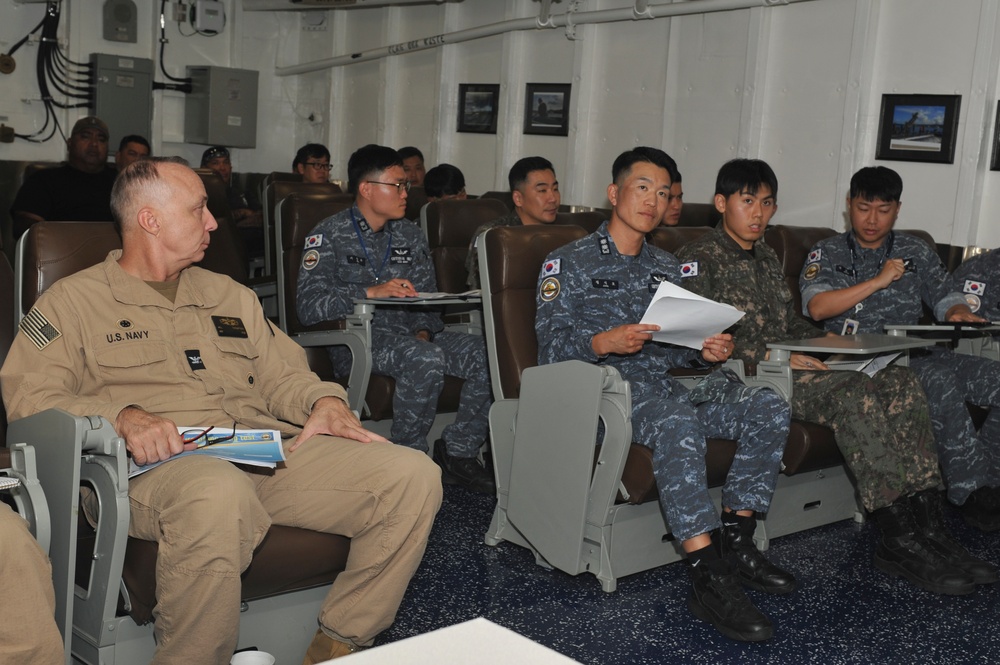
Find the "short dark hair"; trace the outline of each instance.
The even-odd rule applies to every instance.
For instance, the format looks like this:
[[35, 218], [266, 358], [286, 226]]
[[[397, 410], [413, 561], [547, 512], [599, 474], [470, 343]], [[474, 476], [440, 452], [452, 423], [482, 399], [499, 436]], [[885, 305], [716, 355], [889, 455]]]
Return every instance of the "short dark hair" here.
[[140, 135], [127, 135], [122, 138], [119, 144], [118, 151], [124, 150], [128, 143], [136, 143], [145, 147], [148, 151], [152, 152], [151, 147], [147, 139]]
[[717, 176], [715, 193], [727, 198], [733, 194], [745, 191], [754, 196], [762, 185], [766, 185], [771, 191], [771, 196], [777, 200], [778, 185], [776, 175], [770, 166], [764, 160], [738, 158], [726, 162], [721, 168]]
[[861, 198], [866, 201], [875, 201], [896, 202], [900, 201], [903, 185], [902, 179], [896, 171], [883, 166], [862, 168], [853, 175], [850, 182], [850, 198]]
[[424, 190], [428, 197], [440, 198], [444, 196], [453, 196], [459, 194], [466, 186], [464, 176], [460, 169], [450, 164], [443, 163], [427, 171], [424, 182]]
[[356, 196], [358, 192], [358, 187], [361, 182], [374, 174], [379, 174], [394, 166], [403, 167], [402, 159], [399, 152], [391, 148], [374, 144], [368, 144], [357, 150], [350, 156], [348, 163], [348, 189], [349, 193]]
[[293, 160], [292, 167], [293, 173], [299, 164], [304, 164], [310, 159], [320, 159], [324, 158], [329, 161], [331, 157], [328, 149], [323, 145], [314, 143], [310, 143], [303, 146], [298, 150]]
[[672, 184], [682, 183], [682, 175], [680, 171], [675, 169], [675, 171], [671, 174], [671, 178]]
[[550, 161], [540, 156], [532, 156], [523, 158], [517, 161], [511, 168], [508, 175], [508, 180], [511, 192], [520, 188], [527, 180], [530, 173], [536, 171], [550, 170], [555, 173], [554, 167]]
[[422, 152], [418, 148], [411, 146], [406, 146], [399, 149], [398, 152], [401, 160], [405, 160], [414, 157], [419, 157], [422, 162], [424, 161], [424, 157]]
[[620, 180], [628, 176], [634, 164], [639, 163], [650, 163], [666, 170], [673, 181], [673, 174], [677, 172], [676, 162], [665, 152], [657, 148], [642, 146], [638, 146], [619, 155], [614, 162], [612, 168], [612, 183], [621, 184]]

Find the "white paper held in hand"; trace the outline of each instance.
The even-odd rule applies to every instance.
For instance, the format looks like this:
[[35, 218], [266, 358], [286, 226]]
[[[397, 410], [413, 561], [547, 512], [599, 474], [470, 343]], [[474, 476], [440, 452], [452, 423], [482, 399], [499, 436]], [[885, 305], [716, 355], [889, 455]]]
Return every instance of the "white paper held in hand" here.
[[730, 305], [716, 302], [689, 291], [669, 282], [661, 282], [640, 322], [660, 325], [660, 331], [653, 333], [653, 340], [700, 350], [705, 339], [726, 330], [746, 314]]

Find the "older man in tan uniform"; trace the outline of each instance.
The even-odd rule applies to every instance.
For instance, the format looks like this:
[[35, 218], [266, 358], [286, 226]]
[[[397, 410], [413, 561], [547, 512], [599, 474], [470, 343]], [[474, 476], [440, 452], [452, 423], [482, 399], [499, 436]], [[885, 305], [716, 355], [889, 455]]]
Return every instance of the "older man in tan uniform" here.
[[30, 663], [34, 665], [60, 665], [64, 664], [63, 641], [54, 619], [55, 599], [51, 575], [51, 567], [45, 553], [32, 536], [25, 521], [5, 504], [0, 502], [0, 591], [8, 615], [0, 623], [0, 663]]
[[350, 410], [342, 387], [320, 381], [307, 367], [302, 349], [267, 321], [254, 294], [228, 278], [191, 266], [202, 258], [216, 223], [206, 207], [207, 197], [197, 174], [177, 162], [155, 159], [133, 163], [118, 176], [111, 203], [123, 235], [123, 250], [110, 253], [104, 263], [62, 280], [48, 290], [24, 320], [0, 376], [5, 402], [12, 420], [55, 406], [76, 414], [99, 414], [113, 422], [137, 465], [167, 459], [193, 446], [182, 441], [176, 427], [228, 426], [277, 429], [285, 438], [287, 462], [275, 471], [250, 470], [201, 456], [177, 459], [130, 480], [131, 536], [158, 542], [155, 663], [228, 663], [237, 642], [241, 575], [272, 522], [344, 535], [353, 539], [347, 568], [336, 580], [323, 605], [317, 633], [304, 662], [315, 663], [366, 646], [392, 622], [407, 585], [420, 562], [441, 497], [440, 472], [426, 455], [392, 444], [364, 429]]

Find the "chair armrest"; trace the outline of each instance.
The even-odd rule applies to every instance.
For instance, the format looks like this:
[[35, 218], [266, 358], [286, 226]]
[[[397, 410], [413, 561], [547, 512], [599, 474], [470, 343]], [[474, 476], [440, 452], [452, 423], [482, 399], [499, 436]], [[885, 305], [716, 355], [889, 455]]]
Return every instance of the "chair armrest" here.
[[[37, 476], [48, 503], [51, 524], [50, 555], [56, 599], [56, 620], [66, 638], [72, 633], [71, 622], [99, 633], [103, 626], [103, 615], [90, 623], [80, 623], [81, 612], [95, 604], [111, 608], [109, 616], [114, 616], [127, 536], [129, 511], [124, 440], [117, 436], [108, 420], [96, 416], [78, 417], [57, 409], [51, 409], [10, 423], [8, 430], [8, 446], [17, 450], [17, 444], [27, 444], [34, 448], [37, 458]], [[77, 590], [74, 586], [80, 489], [82, 481], [99, 492], [101, 518], [89, 589]], [[100, 464], [101, 472], [96, 477], [91, 469]]]
[[0, 469], [0, 474], [17, 479], [20, 484], [9, 490], [18, 512], [28, 522], [30, 531], [43, 550], [49, 552], [51, 537], [51, 522], [47, 501], [38, 478], [36, 457], [34, 448], [23, 443], [18, 443], [8, 448], [10, 468]]
[[290, 333], [290, 337], [303, 347], [328, 346], [346, 346], [352, 355], [351, 370], [348, 379], [348, 399], [350, 407], [357, 412], [362, 412], [372, 367], [371, 348], [371, 322], [373, 314], [370, 308], [362, 305], [356, 305], [353, 313], [344, 319], [326, 322], [303, 328], [300, 332]]
[[793, 390], [792, 371], [789, 360], [776, 361], [770, 360], [765, 360], [757, 363], [756, 376], [746, 378], [745, 382], [749, 385], [758, 385], [772, 388], [790, 403], [792, 398]]

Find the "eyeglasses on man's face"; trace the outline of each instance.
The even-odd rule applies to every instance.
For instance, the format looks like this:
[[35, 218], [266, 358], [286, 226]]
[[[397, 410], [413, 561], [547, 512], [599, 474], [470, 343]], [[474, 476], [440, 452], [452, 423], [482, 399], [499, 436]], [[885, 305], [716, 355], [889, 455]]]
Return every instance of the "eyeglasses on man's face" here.
[[368, 183], [388, 186], [396, 188], [398, 194], [400, 195], [404, 192], [409, 192], [411, 188], [410, 181], [398, 182], [389, 182], [373, 181], [369, 180]]
[[328, 163], [310, 162], [306, 162], [305, 165], [312, 168], [328, 172], [332, 170], [332, 165]]

